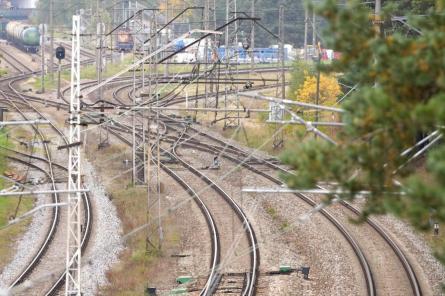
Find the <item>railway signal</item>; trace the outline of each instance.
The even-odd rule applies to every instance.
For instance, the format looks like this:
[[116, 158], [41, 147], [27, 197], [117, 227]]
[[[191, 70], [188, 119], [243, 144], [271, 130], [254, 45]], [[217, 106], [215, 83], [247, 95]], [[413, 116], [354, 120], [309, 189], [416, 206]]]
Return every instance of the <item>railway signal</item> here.
[[56, 57], [59, 61], [59, 64], [61, 60], [65, 58], [65, 49], [64, 47], [60, 45], [60, 46], [56, 48]]
[[60, 46], [56, 48], [56, 57], [58, 60], [58, 82], [57, 99], [60, 100], [61, 98], [60, 86], [61, 74], [61, 60], [65, 58], [65, 49], [61, 44]]

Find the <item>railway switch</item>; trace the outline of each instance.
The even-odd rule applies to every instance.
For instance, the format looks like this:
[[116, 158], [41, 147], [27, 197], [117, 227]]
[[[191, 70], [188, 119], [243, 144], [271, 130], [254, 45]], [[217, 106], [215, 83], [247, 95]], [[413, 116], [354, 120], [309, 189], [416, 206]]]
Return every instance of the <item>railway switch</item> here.
[[156, 293], [156, 288], [154, 287], [146, 287], [145, 292], [145, 296], [154, 296], [158, 295]]
[[296, 271], [300, 271], [303, 275], [303, 278], [306, 280], [310, 279], [309, 278], [310, 267], [302, 267]]

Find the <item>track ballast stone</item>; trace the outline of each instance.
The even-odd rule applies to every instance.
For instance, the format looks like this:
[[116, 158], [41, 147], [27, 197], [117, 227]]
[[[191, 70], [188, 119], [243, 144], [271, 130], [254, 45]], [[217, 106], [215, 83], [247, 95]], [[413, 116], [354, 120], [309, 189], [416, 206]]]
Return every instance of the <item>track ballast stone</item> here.
[[[36, 251], [36, 246], [39, 246], [44, 238], [45, 232], [48, 228], [51, 217], [51, 208], [45, 208], [32, 214], [32, 220], [24, 234], [17, 241], [15, 245], [15, 254], [12, 260], [3, 270], [0, 275], [0, 290], [5, 288], [6, 290], [32, 258]], [[36, 207], [51, 202], [51, 197], [47, 195], [37, 195], [34, 207]], [[50, 190], [49, 186], [45, 185], [35, 187], [35, 190]]]
[[85, 182], [87, 187], [90, 191], [90, 198], [93, 209], [93, 229], [88, 246], [83, 259], [82, 276], [83, 283], [82, 288], [83, 295], [96, 295], [97, 287], [107, 285], [108, 281], [106, 277], [106, 272], [112, 265], [118, 261], [119, 253], [123, 250], [122, 237], [122, 226], [115, 207], [107, 196], [104, 186], [102, 186], [100, 180], [95, 173], [94, 167], [88, 161], [84, 160], [83, 167], [85, 174]]

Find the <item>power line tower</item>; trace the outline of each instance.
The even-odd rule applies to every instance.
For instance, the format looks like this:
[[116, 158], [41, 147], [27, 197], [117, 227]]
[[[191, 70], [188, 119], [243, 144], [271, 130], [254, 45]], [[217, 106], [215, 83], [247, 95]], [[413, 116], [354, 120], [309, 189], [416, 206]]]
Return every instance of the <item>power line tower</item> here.
[[[146, 152], [145, 137], [146, 127], [144, 115], [144, 111], [133, 111], [133, 143], [132, 147], [133, 149], [133, 185], [142, 185], [146, 183]], [[144, 52], [144, 42], [145, 38], [143, 20], [143, 14], [141, 9], [136, 14], [140, 14], [134, 18], [133, 27], [133, 38], [134, 42], [133, 49], [133, 62], [140, 58], [140, 54]], [[141, 104], [140, 96], [137, 96], [136, 69], [135, 67], [133, 70], [133, 91], [132, 89], [133, 105], [135, 106]], [[143, 62], [140, 67], [144, 67]], [[142, 130], [141, 133], [138, 131]]]
[[[279, 13], [279, 44], [278, 61], [281, 69], [277, 75], [277, 80], [276, 97], [285, 100], [285, 68], [284, 70], [285, 62], [284, 39], [284, 6], [280, 4]], [[277, 123], [275, 125], [275, 131], [273, 139], [273, 148], [276, 149], [283, 147], [284, 141], [283, 132], [281, 128], [281, 124]], [[270, 106], [275, 117], [274, 119], [279, 121], [283, 120], [284, 115], [284, 111], [280, 104], [274, 103]]]
[[[226, 65], [225, 80], [224, 106], [226, 110], [230, 108], [234, 108], [239, 109], [240, 105], [237, 84], [228, 82], [233, 82], [233, 75], [237, 74], [238, 52], [238, 40], [237, 36], [238, 32], [238, 25], [236, 21], [226, 27], [225, 36], [225, 61]], [[239, 112], [231, 112], [225, 111], [224, 124], [224, 128], [238, 127], [240, 123]], [[236, 0], [226, 0], [226, 22], [228, 23], [237, 17], [237, 4]]]
[[[66, 265], [66, 278], [65, 295], [70, 295], [81, 296], [81, 208], [81, 194], [79, 191], [81, 188], [81, 168], [80, 163], [81, 159], [80, 150], [81, 142], [80, 127], [80, 31], [81, 19], [80, 15], [73, 15], [72, 36], [71, 84], [70, 101], [70, 117], [69, 122], [70, 126], [68, 150], [69, 151], [68, 172], [68, 189], [71, 193], [68, 193], [68, 214], [67, 223], [68, 227], [67, 236]], [[72, 191], [78, 191], [73, 194]]]

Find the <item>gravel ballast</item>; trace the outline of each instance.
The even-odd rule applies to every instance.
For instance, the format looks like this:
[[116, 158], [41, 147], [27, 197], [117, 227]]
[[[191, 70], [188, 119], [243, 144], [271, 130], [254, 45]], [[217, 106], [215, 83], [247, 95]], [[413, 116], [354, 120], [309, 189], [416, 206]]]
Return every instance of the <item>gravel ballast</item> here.
[[121, 221], [118, 217], [116, 209], [107, 196], [105, 189], [101, 184], [100, 180], [96, 174], [94, 168], [88, 161], [84, 160], [83, 167], [85, 174], [85, 183], [90, 191], [90, 198], [93, 209], [93, 230], [91, 234], [90, 241], [83, 260], [84, 264], [82, 269], [83, 291], [84, 295], [95, 295], [97, 287], [109, 284], [106, 276], [106, 272], [112, 265], [118, 261], [119, 253], [124, 249], [121, 241], [122, 231]]
[[[46, 208], [36, 212], [32, 216], [32, 220], [26, 231], [17, 241], [14, 247], [16, 251], [14, 257], [10, 263], [5, 267], [0, 275], [0, 289], [3, 287], [7, 288], [15, 279], [32, 258], [35, 253], [35, 246], [40, 246], [51, 221], [51, 208]], [[51, 202], [52, 202], [50, 197], [46, 195], [37, 195], [36, 198], [35, 207]], [[42, 185], [35, 188], [37, 190], [50, 190], [50, 185]]]

